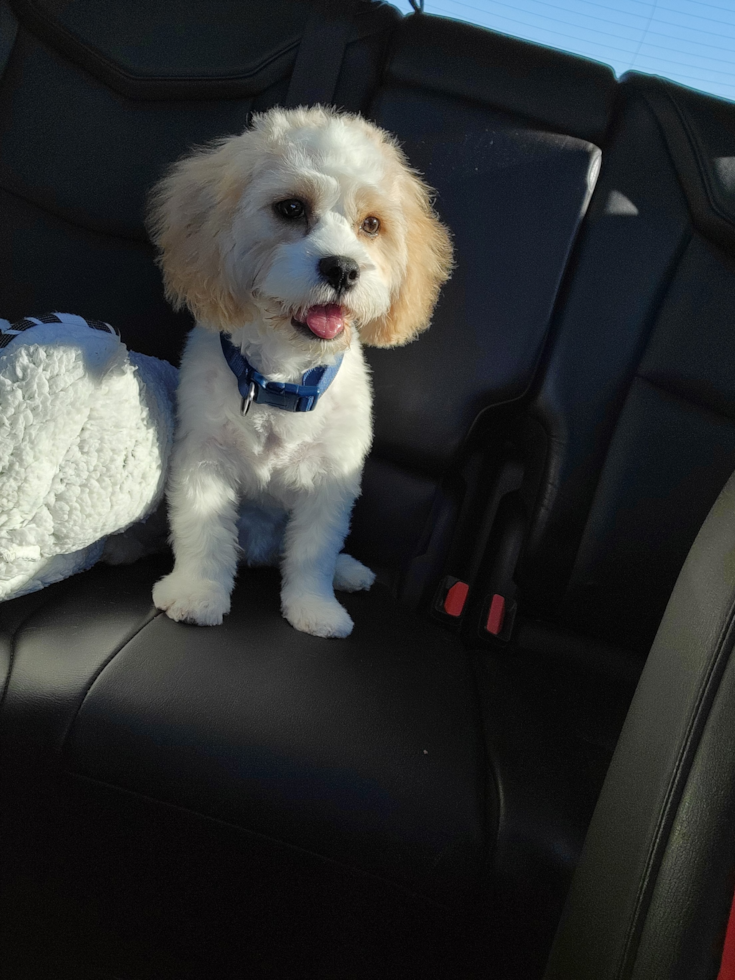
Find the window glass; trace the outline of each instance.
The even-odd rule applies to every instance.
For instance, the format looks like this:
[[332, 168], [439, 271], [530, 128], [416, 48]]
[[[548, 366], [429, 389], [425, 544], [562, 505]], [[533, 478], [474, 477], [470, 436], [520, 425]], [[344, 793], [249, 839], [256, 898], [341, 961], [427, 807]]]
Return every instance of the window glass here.
[[[426, 12], [469, 22], [524, 39], [560, 49], [609, 64], [619, 76], [630, 70], [663, 76], [681, 84], [735, 101], [735, 0], [597, 0], [425, 0]], [[411, 11], [409, 0], [390, 0], [404, 12]]]

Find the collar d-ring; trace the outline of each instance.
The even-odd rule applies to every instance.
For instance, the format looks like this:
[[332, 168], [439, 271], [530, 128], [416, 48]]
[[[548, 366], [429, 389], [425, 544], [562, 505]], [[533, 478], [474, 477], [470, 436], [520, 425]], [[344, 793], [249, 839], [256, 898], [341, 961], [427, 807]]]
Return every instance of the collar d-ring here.
[[256, 387], [254, 382], [251, 382], [249, 388], [247, 396], [242, 396], [241, 407], [241, 414], [243, 417], [247, 415], [254, 400], [255, 396]]

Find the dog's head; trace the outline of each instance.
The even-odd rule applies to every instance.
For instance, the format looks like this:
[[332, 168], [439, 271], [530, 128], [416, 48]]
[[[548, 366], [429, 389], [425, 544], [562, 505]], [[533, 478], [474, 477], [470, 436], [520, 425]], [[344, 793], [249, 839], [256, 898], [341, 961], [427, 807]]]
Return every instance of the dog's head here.
[[215, 330], [242, 330], [277, 332], [290, 346], [311, 353], [339, 352], [349, 346], [351, 329], [356, 328], [365, 343], [386, 347], [406, 343], [428, 326], [440, 288], [451, 271], [452, 251], [449, 235], [432, 210], [430, 190], [409, 167], [401, 150], [390, 136], [360, 117], [320, 108], [269, 111], [254, 118], [251, 128], [238, 137], [225, 139], [178, 162], [153, 191], [149, 216], [150, 234], [158, 247], [167, 296], [177, 309], [187, 305], [200, 324]]

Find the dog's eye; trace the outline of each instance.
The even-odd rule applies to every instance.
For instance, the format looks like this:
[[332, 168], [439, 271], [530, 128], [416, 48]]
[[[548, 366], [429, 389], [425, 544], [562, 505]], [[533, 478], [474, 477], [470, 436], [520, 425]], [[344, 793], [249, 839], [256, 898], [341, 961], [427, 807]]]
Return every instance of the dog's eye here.
[[361, 230], [370, 236], [376, 236], [380, 228], [380, 220], [374, 216], [369, 216], [364, 219], [361, 226]]
[[298, 199], [286, 199], [275, 204], [274, 208], [279, 215], [289, 220], [297, 220], [304, 217], [306, 213], [306, 209], [304, 203]]

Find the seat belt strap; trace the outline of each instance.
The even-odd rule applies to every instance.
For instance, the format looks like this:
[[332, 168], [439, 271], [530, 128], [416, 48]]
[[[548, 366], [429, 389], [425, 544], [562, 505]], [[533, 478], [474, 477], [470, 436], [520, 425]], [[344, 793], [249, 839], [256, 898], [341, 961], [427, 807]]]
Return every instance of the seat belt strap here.
[[332, 104], [358, 0], [314, 0], [307, 20], [284, 104], [286, 108], [319, 104]]
[[18, 28], [18, 22], [9, 5], [6, 0], [0, 0], [0, 78], [2, 78], [9, 59], [17, 36]]

